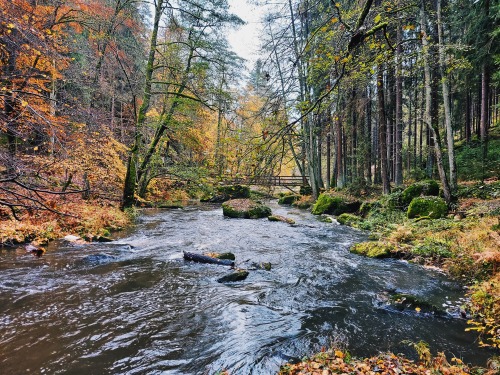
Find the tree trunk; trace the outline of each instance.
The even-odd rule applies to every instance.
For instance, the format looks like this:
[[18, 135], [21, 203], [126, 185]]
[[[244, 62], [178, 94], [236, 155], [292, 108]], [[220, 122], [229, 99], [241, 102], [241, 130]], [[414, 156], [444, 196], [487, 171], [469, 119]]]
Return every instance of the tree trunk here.
[[439, 135], [439, 131], [436, 122], [433, 122], [433, 117], [431, 113], [432, 99], [432, 91], [431, 72], [429, 60], [429, 47], [427, 39], [426, 26], [425, 0], [422, 0], [421, 7], [421, 26], [423, 51], [424, 73], [425, 103], [424, 122], [429, 130], [433, 141], [434, 149], [438, 171], [442, 185], [444, 198], [448, 205], [451, 201], [451, 195], [447, 177], [444, 168], [441, 149], [441, 141]]
[[151, 102], [152, 90], [152, 78], [154, 70], [155, 55], [157, 46], [157, 41], [160, 21], [163, 10], [163, 0], [156, 0], [154, 20], [149, 49], [148, 59], [146, 67], [146, 74], [145, 79], [143, 101], [139, 110], [135, 128], [134, 144], [131, 148], [131, 153], [127, 165], [127, 169], [123, 193], [122, 208], [131, 207], [134, 203], [134, 198], [137, 180], [137, 167], [139, 159], [139, 149], [142, 142], [142, 129], [145, 122], [147, 112]]
[[457, 186], [457, 175], [454, 148], [453, 130], [451, 121], [450, 92], [448, 78], [446, 72], [446, 68], [444, 46], [444, 39], [443, 32], [441, 0], [437, 0], [438, 37], [439, 59], [442, 87], [442, 91], [444, 110], [445, 126], [447, 142], [449, 169], [450, 186], [451, 194], [455, 194]]
[[403, 133], [403, 93], [402, 70], [402, 50], [401, 46], [402, 36], [401, 23], [398, 17], [397, 32], [396, 63], [396, 100], [395, 131], [395, 166], [394, 181], [396, 186], [401, 186], [403, 183], [403, 164], [402, 155]]
[[390, 194], [390, 183], [388, 170], [387, 149], [387, 131], [385, 109], [384, 87], [383, 72], [382, 65], [379, 65], [377, 75], [377, 99], [379, 126], [379, 134], [380, 166], [380, 170], [383, 188], [383, 194]]

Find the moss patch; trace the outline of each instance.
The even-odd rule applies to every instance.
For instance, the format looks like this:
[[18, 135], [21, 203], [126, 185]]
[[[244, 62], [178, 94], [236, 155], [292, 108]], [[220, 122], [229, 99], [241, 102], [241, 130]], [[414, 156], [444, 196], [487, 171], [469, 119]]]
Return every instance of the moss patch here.
[[287, 194], [289, 195], [284, 195], [278, 199], [278, 204], [285, 205], [290, 205], [301, 198], [300, 195], [299, 195]]
[[385, 258], [390, 257], [394, 255], [396, 250], [393, 244], [378, 242], [374, 242], [368, 241], [370, 242], [364, 242], [353, 245], [350, 249], [350, 252], [356, 254], [366, 256], [372, 258]]
[[337, 219], [338, 222], [342, 225], [344, 225], [356, 227], [362, 220], [361, 218], [355, 215], [347, 213], [342, 213], [344, 214], [339, 215]]
[[313, 214], [318, 215], [326, 213], [328, 214], [339, 215], [343, 213], [352, 213], [358, 211], [361, 205], [361, 202], [356, 200], [349, 200], [341, 196], [335, 195], [326, 191], [325, 193], [320, 194], [316, 202], [313, 206], [312, 211]]
[[405, 205], [409, 205], [413, 199], [422, 195], [427, 196], [439, 196], [439, 187], [438, 183], [434, 180], [423, 180], [425, 181], [420, 181], [413, 184], [409, 186], [402, 192], [401, 197], [401, 202]]
[[418, 197], [413, 199], [408, 207], [407, 216], [409, 219], [427, 217], [431, 219], [438, 219], [445, 216], [448, 211], [448, 207], [446, 203], [443, 199], [439, 197], [434, 197], [427, 196], [423, 197]]

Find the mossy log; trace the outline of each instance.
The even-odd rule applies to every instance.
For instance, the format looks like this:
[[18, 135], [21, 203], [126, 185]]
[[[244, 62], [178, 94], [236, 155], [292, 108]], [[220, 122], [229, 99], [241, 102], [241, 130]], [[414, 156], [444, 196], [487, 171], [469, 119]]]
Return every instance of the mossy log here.
[[201, 263], [215, 264], [222, 265], [230, 266], [234, 266], [234, 261], [229, 259], [220, 259], [209, 256], [184, 251], [183, 254], [185, 260], [188, 260]]
[[249, 272], [245, 270], [238, 269], [233, 272], [222, 277], [217, 280], [217, 281], [221, 283], [230, 282], [234, 282], [244, 280], [249, 274]]
[[295, 224], [295, 222], [294, 220], [283, 216], [277, 215], [272, 215], [267, 217], [269, 221], [280, 222], [284, 222], [290, 224]]

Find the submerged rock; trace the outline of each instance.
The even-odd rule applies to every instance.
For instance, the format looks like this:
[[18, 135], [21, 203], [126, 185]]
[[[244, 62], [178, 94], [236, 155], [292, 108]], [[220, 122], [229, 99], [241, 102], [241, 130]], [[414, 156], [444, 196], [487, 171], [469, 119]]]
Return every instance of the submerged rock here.
[[270, 216], [272, 212], [270, 208], [260, 203], [253, 201], [249, 199], [234, 199], [226, 202], [222, 204], [223, 211], [223, 215], [228, 217], [235, 218], [244, 218], [255, 219], [262, 218]]
[[272, 267], [271, 263], [269, 262], [262, 262], [258, 263], [256, 262], [252, 262], [250, 266], [250, 269], [255, 270], [263, 270], [270, 271]]
[[246, 270], [238, 269], [233, 272], [222, 277], [217, 280], [219, 283], [232, 282], [240, 281], [246, 279], [249, 274], [250, 273]]

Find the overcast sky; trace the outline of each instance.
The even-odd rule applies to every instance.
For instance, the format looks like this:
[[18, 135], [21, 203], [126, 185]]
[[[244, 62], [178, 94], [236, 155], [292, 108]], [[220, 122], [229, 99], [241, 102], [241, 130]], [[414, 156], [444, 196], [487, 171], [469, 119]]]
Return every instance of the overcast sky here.
[[251, 69], [258, 56], [259, 38], [259, 33], [261, 29], [261, 18], [263, 14], [263, 7], [249, 4], [248, 0], [228, 0], [230, 5], [230, 11], [240, 17], [246, 24], [235, 31], [231, 31], [228, 36], [228, 40], [234, 51], [240, 56], [248, 60], [247, 67]]

